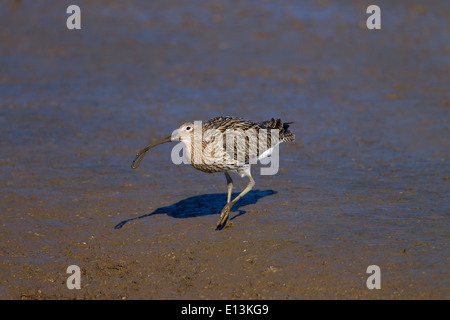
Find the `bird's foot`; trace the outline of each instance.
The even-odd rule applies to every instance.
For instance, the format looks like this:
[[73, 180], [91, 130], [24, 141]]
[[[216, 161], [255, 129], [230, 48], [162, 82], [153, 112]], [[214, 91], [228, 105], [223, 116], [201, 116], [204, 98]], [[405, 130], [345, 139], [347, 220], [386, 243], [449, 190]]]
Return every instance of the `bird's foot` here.
[[216, 230], [221, 230], [226, 226], [228, 221], [229, 215], [232, 205], [231, 206], [229, 202], [222, 210], [221, 213], [219, 220], [216, 227]]

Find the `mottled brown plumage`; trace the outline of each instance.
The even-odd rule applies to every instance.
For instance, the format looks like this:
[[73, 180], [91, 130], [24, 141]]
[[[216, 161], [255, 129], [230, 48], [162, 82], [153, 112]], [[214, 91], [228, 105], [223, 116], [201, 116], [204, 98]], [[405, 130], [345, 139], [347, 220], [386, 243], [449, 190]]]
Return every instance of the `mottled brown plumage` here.
[[[221, 117], [214, 118], [200, 125], [196, 122], [189, 122], [182, 125], [169, 137], [148, 146], [139, 152], [132, 164], [132, 168], [137, 168], [145, 153], [151, 148], [162, 143], [173, 141], [181, 141], [185, 147], [185, 156], [194, 168], [207, 173], [223, 172], [226, 177], [228, 189], [228, 203], [222, 210], [217, 229], [221, 229], [226, 225], [232, 206], [241, 198], [253, 188], [254, 182], [250, 172], [250, 165], [268, 156], [279, 143], [294, 141], [295, 136], [289, 129], [289, 123], [283, 123], [279, 118], [261, 122], [256, 122], [234, 117]], [[249, 185], [231, 202], [232, 181], [229, 173], [235, 173], [249, 178]]]
[[[270, 129], [278, 130], [279, 137], [277, 143], [294, 141], [294, 134], [288, 130], [289, 123], [283, 124], [280, 119], [276, 120], [272, 118], [271, 120], [262, 122], [256, 122], [234, 117], [217, 117], [202, 124], [202, 134], [210, 130], [217, 131], [210, 137], [214, 139], [202, 138], [202, 146], [201, 150], [195, 147], [195, 127], [193, 122], [186, 123], [181, 126], [179, 130], [181, 133], [186, 128], [190, 127], [194, 129], [189, 132], [189, 137], [182, 137], [190, 139], [190, 143], [187, 147], [188, 156], [193, 167], [201, 171], [209, 173], [224, 172], [244, 174], [251, 162], [256, 162], [258, 156], [276, 146], [272, 144], [272, 133]], [[257, 138], [262, 130], [267, 133], [267, 138], [264, 146], [261, 145], [265, 142], [256, 140], [252, 141], [241, 141], [244, 136], [252, 130]], [[227, 142], [230, 138], [234, 143], [234, 149], [227, 150]], [[204, 151], [209, 147], [214, 150], [209, 154]], [[196, 156], [203, 161], [191, 161]], [[215, 150], [219, 150], [219, 152], [214, 153]], [[221, 137], [216, 137], [219, 135], [224, 135]], [[242, 155], [241, 159], [239, 159], [239, 155]]]

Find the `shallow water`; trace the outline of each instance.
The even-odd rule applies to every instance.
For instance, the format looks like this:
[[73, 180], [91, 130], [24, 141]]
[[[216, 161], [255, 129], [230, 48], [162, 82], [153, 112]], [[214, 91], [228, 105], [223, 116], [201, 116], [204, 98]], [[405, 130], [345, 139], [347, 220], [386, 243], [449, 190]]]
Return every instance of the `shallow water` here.
[[[67, 2], [14, 1], [0, 3], [0, 159], [2, 230], [0, 234], [0, 298], [156, 299], [187, 298], [237, 299], [242, 298], [289, 299], [312, 298], [448, 298], [449, 170], [448, 20], [450, 7], [444, 2], [378, 1], [382, 11], [382, 30], [368, 31], [365, 26], [367, 2], [362, 1], [262, 1], [229, 2], [193, 1], [127, 1], [78, 1], [82, 11], [82, 30], [70, 31], [65, 27]], [[260, 176], [258, 165], [252, 170], [257, 186], [235, 206], [231, 214], [233, 226], [219, 232], [213, 229], [226, 199], [225, 177], [221, 174], [210, 175], [170, 163], [171, 145], [162, 145], [151, 151], [136, 171], [129, 168], [136, 152], [151, 140], [167, 136], [184, 121], [207, 120], [218, 115], [232, 115], [259, 121], [277, 117], [290, 122], [298, 140], [280, 147], [280, 170], [276, 176]], [[67, 265], [78, 264], [83, 270], [83, 290], [69, 291], [65, 285]], [[382, 290], [366, 289], [366, 267], [379, 264], [382, 274]], [[234, 195], [245, 187], [246, 181], [236, 176]]]

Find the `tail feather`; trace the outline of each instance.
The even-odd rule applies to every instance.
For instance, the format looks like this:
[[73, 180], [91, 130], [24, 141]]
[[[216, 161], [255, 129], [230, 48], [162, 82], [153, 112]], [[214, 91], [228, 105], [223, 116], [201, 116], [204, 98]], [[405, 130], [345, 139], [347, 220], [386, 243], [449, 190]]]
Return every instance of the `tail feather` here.
[[266, 127], [272, 129], [278, 129], [279, 131], [279, 138], [281, 142], [291, 142], [295, 140], [295, 135], [289, 130], [288, 129], [290, 124], [294, 123], [293, 122], [289, 122], [283, 123], [281, 119], [277, 119], [272, 118], [272, 119], [261, 123]]

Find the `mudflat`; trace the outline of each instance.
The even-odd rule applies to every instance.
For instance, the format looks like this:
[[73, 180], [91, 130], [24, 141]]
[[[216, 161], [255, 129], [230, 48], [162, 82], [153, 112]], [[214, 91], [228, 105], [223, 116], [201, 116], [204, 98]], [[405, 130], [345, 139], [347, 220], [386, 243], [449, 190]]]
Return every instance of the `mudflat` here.
[[[0, 5], [0, 215], [0, 299], [449, 299], [449, 121], [448, 26], [450, 7], [447, 1], [380, 1], [382, 30], [366, 29], [368, 1], [250, 1], [228, 2], [202, 1], [86, 1], [80, 1], [82, 30], [66, 29], [68, 1], [3, 1]], [[204, 174], [187, 165], [173, 165], [170, 156], [172, 143], [151, 150], [136, 171], [129, 168], [137, 151], [151, 141], [168, 136], [183, 122], [208, 119], [224, 114], [259, 121], [277, 118], [290, 122], [297, 141], [280, 146], [280, 169], [275, 176], [261, 176], [258, 164], [252, 171], [257, 186], [235, 205], [231, 213], [232, 226], [216, 232], [215, 225], [226, 200], [226, 181], [223, 174]], [[66, 284], [70, 264], [81, 268], [81, 289], [69, 290]], [[380, 266], [381, 289], [367, 289], [369, 265]], [[234, 197], [248, 182], [235, 176]]]

